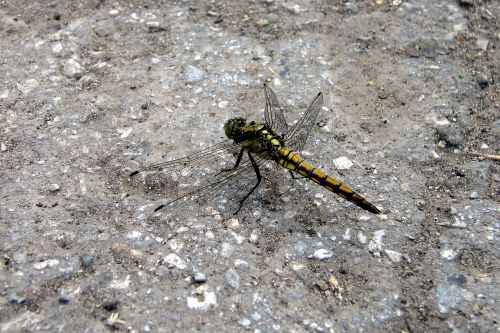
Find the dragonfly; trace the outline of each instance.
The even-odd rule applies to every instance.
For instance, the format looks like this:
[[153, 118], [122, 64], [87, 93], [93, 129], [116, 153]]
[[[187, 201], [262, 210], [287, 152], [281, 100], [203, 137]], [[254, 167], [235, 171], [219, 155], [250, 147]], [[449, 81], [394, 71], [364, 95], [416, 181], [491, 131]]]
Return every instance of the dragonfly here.
[[[321, 170], [307, 163], [300, 155], [313, 128], [323, 104], [323, 93], [318, 93], [300, 120], [290, 127], [286, 122], [283, 111], [275, 94], [269, 86], [264, 84], [265, 102], [264, 123], [259, 123], [240, 117], [229, 119], [224, 125], [226, 140], [202, 150], [181, 158], [152, 164], [130, 173], [130, 178], [152, 171], [171, 172], [178, 181], [184, 179], [188, 180], [194, 175], [199, 174], [199, 170], [214, 169], [216, 173], [208, 175], [204, 173], [201, 177], [201, 182], [195, 182], [194, 187], [185, 186], [178, 195], [166, 200], [153, 210], [156, 212], [180, 202], [186, 204], [203, 199], [211, 199], [231, 187], [246, 188], [239, 200], [238, 207], [234, 214], [238, 214], [246, 201], [258, 187], [262, 180], [261, 170], [270, 164], [286, 169], [294, 179], [305, 178], [351, 202], [363, 209], [374, 214], [381, 213], [379, 209], [359, 194]], [[233, 158], [234, 164], [228, 168], [221, 167], [220, 163], [228, 157]], [[229, 196], [234, 200], [234, 196], [229, 189]]]

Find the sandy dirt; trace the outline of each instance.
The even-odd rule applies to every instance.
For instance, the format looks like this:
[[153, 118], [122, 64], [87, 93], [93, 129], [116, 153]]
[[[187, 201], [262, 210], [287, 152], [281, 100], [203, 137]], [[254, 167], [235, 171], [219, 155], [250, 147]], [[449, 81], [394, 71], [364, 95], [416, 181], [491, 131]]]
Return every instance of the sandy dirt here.
[[[446, 1], [371, 0], [367, 1], [192, 1], [164, 2], [79, 1], [67, 2], [4, 1], [0, 3], [0, 332], [100, 332], [105, 331], [162, 332], [226, 331], [283, 332], [495, 332], [499, 331], [499, 135], [498, 74], [499, 2], [474, 0]], [[192, 154], [224, 139], [222, 124], [237, 115], [262, 123], [264, 112], [264, 82], [275, 90], [290, 125], [297, 121], [318, 92], [324, 93], [324, 105], [302, 156], [371, 200], [384, 214], [376, 215], [362, 210], [307, 180], [292, 180], [286, 171], [263, 167], [264, 181], [237, 216], [230, 208], [239, 195], [229, 187], [217, 189], [209, 199], [195, 202], [178, 209], [166, 208], [153, 216], [155, 206], [187, 181], [206, 180], [210, 172], [235, 162], [231, 158], [201, 165], [199, 171], [172, 181], [169, 174], [160, 172], [130, 179], [129, 172], [148, 164]]]

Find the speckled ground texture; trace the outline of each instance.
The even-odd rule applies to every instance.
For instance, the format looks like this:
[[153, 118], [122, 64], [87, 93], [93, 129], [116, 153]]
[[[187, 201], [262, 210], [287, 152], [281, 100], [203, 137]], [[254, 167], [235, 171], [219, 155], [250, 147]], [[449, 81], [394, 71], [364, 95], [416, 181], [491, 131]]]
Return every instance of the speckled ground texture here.
[[[265, 1], [215, 1], [166, 2], [80, 1], [66, 2], [1, 1], [0, 6], [0, 201], [0, 332], [99, 332], [112, 330], [138, 332], [250, 331], [255, 332], [498, 332], [499, 326], [499, 161], [470, 153], [495, 155], [499, 153], [498, 62], [499, 3], [494, 1]], [[260, 188], [237, 216], [220, 206], [219, 198], [154, 215], [150, 214], [165, 192], [175, 188], [160, 175], [130, 180], [128, 174], [141, 165], [189, 154], [223, 140], [222, 123], [238, 114], [257, 121], [263, 121], [265, 81], [276, 92], [290, 124], [297, 120], [318, 92], [324, 92], [324, 105], [303, 156], [364, 195], [384, 212], [374, 216], [305, 180], [291, 180], [286, 172], [269, 169]]]

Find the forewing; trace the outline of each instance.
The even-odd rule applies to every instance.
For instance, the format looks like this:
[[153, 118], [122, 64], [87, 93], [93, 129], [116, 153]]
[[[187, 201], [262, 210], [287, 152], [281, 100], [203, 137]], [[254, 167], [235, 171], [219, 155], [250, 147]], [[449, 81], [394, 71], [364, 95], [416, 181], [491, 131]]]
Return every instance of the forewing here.
[[323, 97], [322, 93], [319, 93], [311, 104], [306, 112], [303, 116], [285, 135], [285, 143], [287, 147], [298, 152], [301, 152], [314, 125], [316, 121], [318, 114], [321, 109], [323, 101]]
[[264, 85], [265, 95], [266, 99], [265, 116], [265, 121], [267, 126], [272, 129], [278, 134], [282, 134], [288, 132], [288, 127], [281, 107], [274, 92], [266, 85]]
[[131, 173], [130, 177], [149, 171], [168, 171], [185, 173], [204, 165], [207, 166], [214, 163], [225, 160], [230, 156], [239, 152], [240, 146], [236, 144], [231, 140], [224, 140], [224, 141], [204, 149], [182, 158], [150, 164], [138, 170]]

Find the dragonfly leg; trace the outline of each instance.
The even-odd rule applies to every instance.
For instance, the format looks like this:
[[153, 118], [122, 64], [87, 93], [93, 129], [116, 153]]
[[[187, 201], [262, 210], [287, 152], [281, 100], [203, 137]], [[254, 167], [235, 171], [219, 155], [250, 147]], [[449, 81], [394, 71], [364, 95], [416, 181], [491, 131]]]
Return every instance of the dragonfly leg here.
[[235, 164], [232, 168], [224, 169], [219, 172], [216, 176], [220, 175], [221, 173], [231, 171], [235, 169], [239, 166], [240, 162], [241, 162], [244, 151], [244, 148], [241, 149]]
[[254, 158], [250, 152], [249, 150], [248, 152], [248, 156], [250, 160], [256, 174], [257, 178], [257, 183], [245, 196], [240, 202], [239, 206], [237, 210], [234, 214], [237, 214], [240, 210], [242, 207], [244, 202], [254, 191], [259, 185], [261, 181], [261, 177], [259, 169], [257, 164]]

